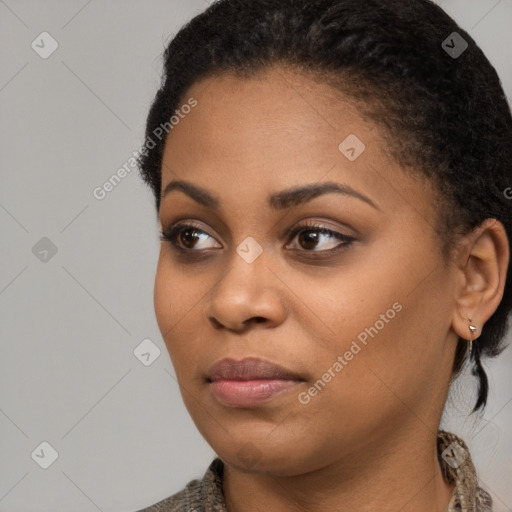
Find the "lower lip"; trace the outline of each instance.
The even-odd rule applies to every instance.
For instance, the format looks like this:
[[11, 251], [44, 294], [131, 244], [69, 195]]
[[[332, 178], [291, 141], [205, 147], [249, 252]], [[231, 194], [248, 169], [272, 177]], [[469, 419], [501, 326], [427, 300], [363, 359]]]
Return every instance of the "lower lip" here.
[[256, 406], [269, 401], [283, 392], [295, 386], [301, 382], [294, 380], [272, 379], [238, 380], [219, 379], [210, 383], [211, 390], [216, 399], [222, 404], [232, 407], [249, 407]]

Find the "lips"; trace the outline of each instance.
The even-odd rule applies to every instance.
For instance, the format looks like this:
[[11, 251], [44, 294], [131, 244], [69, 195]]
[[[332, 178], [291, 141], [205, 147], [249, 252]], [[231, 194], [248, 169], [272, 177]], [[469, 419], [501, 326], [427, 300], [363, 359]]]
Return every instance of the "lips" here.
[[213, 382], [220, 380], [239, 380], [237, 381], [266, 379], [273, 380], [304, 380], [299, 375], [276, 364], [252, 357], [239, 361], [229, 358], [223, 359], [212, 366], [208, 373], [208, 381]]
[[240, 361], [228, 358], [215, 363], [211, 368], [208, 375], [209, 389], [217, 401], [223, 406], [249, 408], [264, 406], [278, 397], [283, 395], [305, 382], [302, 378], [295, 373], [280, 366], [257, 358], [246, 358]]

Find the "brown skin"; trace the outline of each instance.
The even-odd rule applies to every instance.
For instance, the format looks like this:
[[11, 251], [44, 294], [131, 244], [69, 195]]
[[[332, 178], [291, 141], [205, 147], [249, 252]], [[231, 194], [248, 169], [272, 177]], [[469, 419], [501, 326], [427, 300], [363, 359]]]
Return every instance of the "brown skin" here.
[[[171, 180], [184, 180], [207, 189], [221, 200], [218, 211], [200, 205], [182, 191], [173, 191], [161, 200], [160, 219], [164, 230], [179, 221], [193, 220], [205, 233], [195, 242], [181, 235], [177, 242], [194, 254], [201, 249], [206, 258], [188, 263], [167, 241], [162, 242], [154, 293], [157, 320], [176, 371], [184, 402], [198, 429], [225, 464], [224, 491], [229, 512], [328, 510], [446, 512], [453, 488], [443, 481], [437, 458], [435, 440], [450, 381], [457, 336], [470, 339], [469, 317], [478, 328], [475, 338], [501, 301], [509, 255], [506, 234], [500, 222], [487, 222], [462, 241], [452, 261], [446, 261], [441, 254], [441, 242], [433, 227], [437, 209], [429, 182], [407, 173], [385, 153], [385, 142], [374, 124], [362, 119], [349, 100], [330, 87], [283, 68], [274, 68], [249, 80], [226, 75], [199, 81], [185, 94], [199, 103], [169, 134], [164, 153], [162, 191]], [[223, 406], [212, 395], [206, 376], [211, 365], [225, 357], [240, 358], [256, 356], [289, 369], [306, 380], [263, 405], [249, 409]], [[373, 200], [378, 209], [355, 197], [329, 193], [284, 211], [271, 210], [266, 201], [270, 194], [295, 186], [330, 181], [348, 185]], [[307, 405], [298, 400], [350, 347], [357, 335], [374, 324], [397, 302], [403, 307]], [[300, 235], [286, 240], [286, 231], [309, 220], [356, 239], [352, 244], [322, 260], [319, 254], [341, 243], [320, 233], [316, 246]], [[337, 148], [351, 132], [364, 142], [366, 150], [352, 163]], [[245, 262], [235, 250], [250, 235], [263, 247], [263, 253], [252, 263]]]

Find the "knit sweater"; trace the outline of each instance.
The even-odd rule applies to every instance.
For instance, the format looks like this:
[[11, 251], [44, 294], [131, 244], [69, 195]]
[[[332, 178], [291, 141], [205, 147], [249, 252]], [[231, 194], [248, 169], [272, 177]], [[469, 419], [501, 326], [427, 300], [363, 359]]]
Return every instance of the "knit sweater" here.
[[[476, 471], [470, 456], [468, 447], [462, 439], [452, 433], [440, 430], [437, 437], [438, 458], [440, 463], [444, 480], [451, 484], [455, 484], [453, 494], [446, 512], [492, 512], [492, 499], [486, 491], [478, 486]], [[223, 491], [223, 476], [224, 464], [220, 458], [214, 458], [201, 480], [196, 479], [189, 482], [184, 489], [170, 497], [138, 512], [227, 512]]]

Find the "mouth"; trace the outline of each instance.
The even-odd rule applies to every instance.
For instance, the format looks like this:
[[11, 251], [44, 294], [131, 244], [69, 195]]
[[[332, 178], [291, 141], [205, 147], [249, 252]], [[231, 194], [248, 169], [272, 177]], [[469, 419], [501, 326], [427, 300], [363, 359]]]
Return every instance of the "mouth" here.
[[231, 407], [253, 407], [266, 403], [305, 381], [299, 375], [276, 364], [256, 358], [246, 358], [240, 361], [228, 358], [218, 362], [210, 368], [207, 378], [213, 396], [223, 405]]

